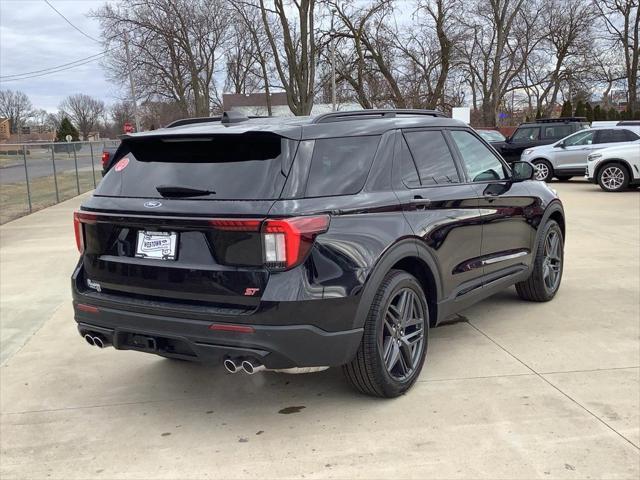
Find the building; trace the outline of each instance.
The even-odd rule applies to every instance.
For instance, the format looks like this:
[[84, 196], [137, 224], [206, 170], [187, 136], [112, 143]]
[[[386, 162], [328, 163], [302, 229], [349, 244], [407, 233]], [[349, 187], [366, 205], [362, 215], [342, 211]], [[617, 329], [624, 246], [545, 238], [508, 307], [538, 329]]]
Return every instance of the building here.
[[[223, 94], [223, 111], [237, 111], [249, 116], [267, 116], [268, 112], [266, 102], [266, 95], [262, 92], [257, 93], [245, 94]], [[272, 110], [272, 116], [279, 117], [286, 117], [293, 116], [287, 102], [287, 97], [285, 92], [270, 93]], [[318, 115], [332, 111], [332, 104], [313, 104], [311, 115]], [[343, 111], [352, 110], [361, 110], [362, 108], [358, 103], [343, 103], [336, 106], [337, 110]]]
[[9, 119], [5, 118], [0, 118], [0, 142], [7, 141], [10, 137], [10, 123]]

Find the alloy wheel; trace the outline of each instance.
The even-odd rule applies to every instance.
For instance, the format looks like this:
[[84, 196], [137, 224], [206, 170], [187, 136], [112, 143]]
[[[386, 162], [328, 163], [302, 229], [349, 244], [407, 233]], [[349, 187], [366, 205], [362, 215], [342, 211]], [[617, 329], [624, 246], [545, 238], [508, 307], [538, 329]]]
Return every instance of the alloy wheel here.
[[543, 278], [545, 286], [549, 292], [554, 292], [557, 288], [559, 284], [562, 266], [561, 239], [557, 231], [551, 230], [546, 237], [544, 247], [543, 274]]
[[548, 167], [545, 163], [541, 162], [542, 163], [538, 163], [534, 164], [536, 170], [535, 171], [535, 179], [539, 181], [543, 181], [548, 177], [549, 173], [549, 169]]
[[418, 368], [424, 347], [425, 331], [425, 313], [423, 305], [415, 291], [410, 288], [403, 288], [395, 294], [388, 306], [385, 314], [382, 332], [383, 359], [387, 372], [396, 380], [406, 380]]
[[601, 174], [601, 181], [605, 188], [609, 190], [616, 190], [620, 188], [623, 184], [625, 179], [625, 175], [623, 171], [619, 167], [615, 166], [610, 166], [605, 168]]

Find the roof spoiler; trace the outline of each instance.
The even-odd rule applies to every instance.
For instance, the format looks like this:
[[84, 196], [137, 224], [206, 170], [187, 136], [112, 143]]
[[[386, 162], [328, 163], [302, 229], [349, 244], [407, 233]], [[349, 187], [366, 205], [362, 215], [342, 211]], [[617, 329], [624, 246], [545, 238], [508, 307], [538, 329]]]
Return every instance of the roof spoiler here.
[[202, 123], [219, 122], [223, 124], [231, 124], [238, 123], [257, 118], [269, 118], [264, 116], [248, 116], [240, 112], [231, 110], [223, 112], [222, 116], [204, 117], [196, 117], [177, 120], [169, 124], [164, 128], [172, 128], [186, 125]]

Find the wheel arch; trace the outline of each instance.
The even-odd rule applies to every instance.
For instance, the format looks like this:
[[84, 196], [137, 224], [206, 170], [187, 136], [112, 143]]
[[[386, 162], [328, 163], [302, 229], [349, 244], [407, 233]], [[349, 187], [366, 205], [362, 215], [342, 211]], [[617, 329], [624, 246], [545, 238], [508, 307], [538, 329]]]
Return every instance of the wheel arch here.
[[618, 163], [622, 165], [626, 170], [630, 180], [634, 179], [633, 171], [631, 166], [626, 160], [619, 158], [608, 158], [608, 159], [601, 161], [596, 167], [594, 174], [594, 178], [597, 180], [602, 170], [608, 165], [614, 163]]
[[566, 241], [566, 221], [564, 211], [561, 203], [559, 200], [555, 200], [546, 209], [538, 225], [536, 236], [532, 251], [537, 253], [538, 246], [542, 236], [543, 231], [543, 227], [549, 220], [553, 220], [557, 222], [561, 230], [564, 244]]
[[402, 270], [414, 276], [421, 285], [427, 299], [429, 311], [430, 324], [435, 325], [438, 313], [438, 303], [442, 297], [439, 271], [437, 263], [426, 247], [416, 238], [408, 238], [400, 241], [388, 248], [376, 263], [366, 281], [358, 306], [356, 313], [354, 328], [361, 328], [364, 324], [374, 297], [380, 285], [388, 272], [394, 269]]

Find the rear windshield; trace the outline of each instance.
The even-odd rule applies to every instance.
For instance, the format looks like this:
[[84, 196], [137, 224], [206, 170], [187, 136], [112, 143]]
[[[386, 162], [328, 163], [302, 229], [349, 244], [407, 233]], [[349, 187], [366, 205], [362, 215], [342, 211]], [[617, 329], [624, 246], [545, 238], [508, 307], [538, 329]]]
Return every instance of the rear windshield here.
[[126, 152], [120, 162], [129, 161], [124, 168], [114, 165], [96, 189], [95, 195], [102, 196], [153, 198], [163, 198], [156, 187], [163, 186], [201, 190], [200, 194], [189, 196], [217, 200], [250, 200], [278, 198], [287, 176], [298, 142], [269, 133], [252, 134], [222, 135], [186, 138], [135, 138], [122, 142]]

